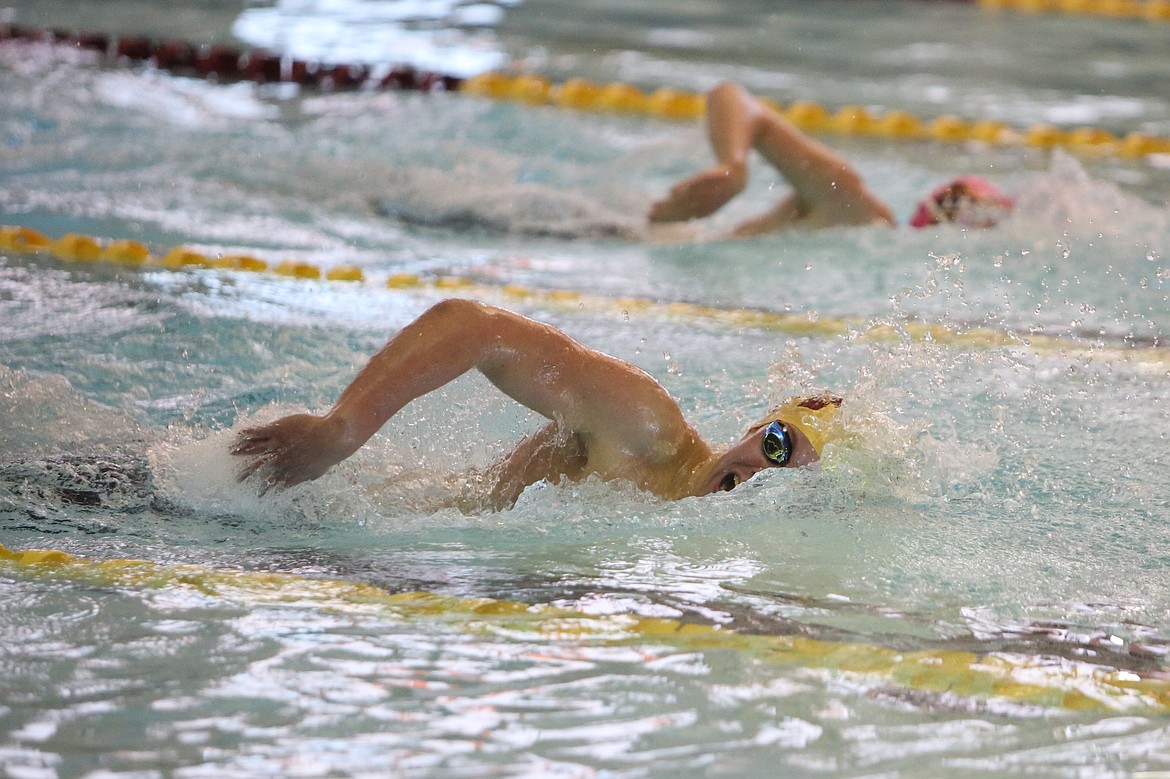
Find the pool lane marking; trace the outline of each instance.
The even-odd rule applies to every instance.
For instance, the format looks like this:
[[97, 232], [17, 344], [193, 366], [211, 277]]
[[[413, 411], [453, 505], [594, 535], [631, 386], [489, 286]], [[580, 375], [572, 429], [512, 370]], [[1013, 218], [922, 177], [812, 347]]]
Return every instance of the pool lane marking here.
[[90, 52], [115, 63], [129, 62], [149, 65], [178, 75], [199, 77], [219, 82], [292, 83], [305, 87], [329, 91], [376, 90], [454, 91], [463, 79], [454, 75], [420, 70], [408, 65], [379, 66], [298, 59], [260, 48], [245, 50], [228, 44], [197, 44], [175, 39], [156, 40], [142, 35], [111, 35], [96, 31], [79, 31], [4, 23], [0, 23], [0, 40], [57, 45]]
[[1101, 18], [1161, 22], [1170, 22], [1170, 0], [976, 0], [978, 7], [994, 11], [1010, 10], [1028, 14], [1060, 14], [1093, 16]]
[[[877, 322], [860, 318], [830, 317], [747, 308], [729, 308], [683, 301], [667, 302], [641, 297], [592, 295], [569, 289], [545, 289], [510, 283], [493, 284], [467, 277], [448, 275], [427, 278], [413, 273], [394, 273], [384, 278], [381, 286], [393, 290], [430, 290], [446, 295], [530, 302], [576, 310], [609, 311], [718, 324], [730, 328], [753, 328], [775, 330], [799, 337], [846, 338], [872, 342], [925, 342], [970, 349], [1026, 349], [1036, 352], [1086, 356], [1095, 361], [1149, 365], [1157, 369], [1170, 363], [1170, 350], [1157, 337], [1151, 344], [1112, 345], [1077, 341], [1072, 338], [1031, 333], [1020, 334], [980, 327], [960, 329], [921, 321]], [[54, 240], [29, 227], [0, 225], [0, 249], [22, 254], [47, 255], [66, 262], [101, 263], [140, 269], [159, 268], [180, 271], [207, 269], [230, 272], [270, 273], [296, 280], [370, 284], [362, 268], [343, 264], [324, 270], [310, 263], [289, 260], [273, 264], [249, 255], [233, 254], [210, 256], [179, 245], [155, 256], [142, 242], [119, 240], [103, 242], [89, 235], [71, 233]]]
[[[1047, 149], [1060, 146], [1083, 156], [1118, 156], [1136, 158], [1170, 153], [1170, 138], [1134, 132], [1121, 136], [1093, 127], [1062, 128], [1042, 122], [1019, 130], [999, 121], [967, 120], [952, 114], [926, 119], [905, 111], [891, 110], [877, 115], [861, 105], [848, 105], [832, 110], [815, 101], [797, 101], [786, 107], [766, 97], [763, 101], [803, 131], [815, 134], [835, 133], [840, 135], [876, 137], [889, 140], [928, 141], [951, 144], [975, 142], [993, 146], [1026, 146]], [[489, 99], [533, 105], [550, 105], [586, 111], [644, 114], [675, 120], [695, 120], [705, 115], [705, 96], [697, 93], [665, 87], [648, 93], [626, 83], [600, 83], [577, 77], [556, 85], [540, 74], [489, 72], [467, 79], [458, 87], [460, 92]]]
[[[580, 110], [643, 114], [671, 120], [693, 120], [705, 114], [704, 96], [665, 85], [649, 93], [624, 82], [599, 83], [576, 77], [556, 85], [540, 74], [488, 72], [469, 79], [402, 66], [380, 66], [303, 61], [260, 49], [245, 51], [226, 45], [200, 45], [174, 40], [158, 41], [135, 35], [112, 37], [106, 34], [0, 24], [0, 40], [50, 43], [94, 52], [111, 60], [149, 64], [172, 73], [212, 79], [218, 82], [294, 83], [302, 87], [329, 91], [354, 90], [401, 90], [455, 92], [530, 105], [551, 105]], [[1170, 154], [1170, 138], [1133, 131], [1122, 137], [1095, 127], [1062, 128], [1041, 122], [1019, 130], [999, 121], [965, 119], [951, 114], [926, 119], [896, 108], [877, 115], [861, 105], [848, 105], [831, 110], [813, 101], [797, 101], [786, 107], [770, 100], [764, 100], [805, 132], [866, 136], [892, 140], [931, 141], [950, 144], [976, 142], [991, 145], [1029, 146], [1043, 148], [1064, 147], [1082, 156], [1117, 156], [1134, 158]], [[980, 6], [1038, 11], [1068, 10], [1108, 17], [1170, 19], [1170, 0], [980, 0]]]
[[488, 598], [464, 598], [423, 591], [392, 593], [376, 586], [341, 580], [310, 578], [282, 572], [259, 572], [188, 564], [166, 565], [138, 559], [94, 559], [57, 550], [35, 549], [13, 550], [0, 545], [0, 562], [14, 574], [48, 577], [90, 585], [135, 589], [183, 590], [249, 607], [270, 606], [330, 610], [438, 624], [466, 632], [564, 644], [596, 644], [616, 646], [663, 646], [682, 651], [729, 651], [742, 653], [764, 664], [802, 668], [883, 688], [892, 687], [977, 701], [1007, 701], [1015, 704], [1076, 711], [1165, 713], [1170, 710], [1170, 674], [1162, 671], [1141, 674], [1099, 663], [1003, 651], [928, 650], [904, 651], [872, 644], [823, 640], [805, 637], [750, 634], [672, 619], [623, 614], [590, 614], [564, 607]]

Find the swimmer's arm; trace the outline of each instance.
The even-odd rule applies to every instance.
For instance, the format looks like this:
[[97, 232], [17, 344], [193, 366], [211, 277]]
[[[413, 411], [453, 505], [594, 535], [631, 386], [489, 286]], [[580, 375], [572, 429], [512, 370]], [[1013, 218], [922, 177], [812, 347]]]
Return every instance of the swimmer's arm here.
[[543, 479], [556, 481], [564, 477], [574, 481], [582, 478], [587, 462], [587, 453], [578, 435], [565, 430], [556, 422], [550, 422], [537, 432], [525, 438], [511, 451], [495, 463], [491, 468], [496, 481], [488, 497], [491, 507], [497, 511], [513, 506], [525, 488]]
[[738, 235], [752, 235], [789, 226], [810, 212], [824, 212], [822, 222], [860, 223], [877, 220], [892, 221], [892, 215], [870, 192], [854, 167], [828, 147], [803, 133], [784, 117], [734, 83], [725, 82], [710, 90], [707, 96], [707, 126], [710, 145], [716, 159], [715, 165], [675, 185], [667, 196], [652, 206], [649, 215], [650, 222], [683, 221], [708, 215], [716, 211], [743, 189], [747, 182], [749, 155], [753, 148], [779, 171], [794, 191], [794, 196], [772, 211], [745, 224], [734, 232]]
[[332, 466], [353, 454], [391, 417], [412, 400], [441, 387], [471, 369], [477, 369], [508, 396], [579, 435], [587, 442], [590, 437], [603, 438], [627, 451], [654, 450], [657, 435], [683, 435], [688, 428], [676, 404], [656, 381], [630, 364], [582, 346], [561, 331], [511, 312], [469, 300], [448, 300], [437, 304], [401, 331], [366, 364], [325, 416], [295, 415], [240, 434], [232, 453], [250, 458], [240, 472], [241, 480], [263, 468], [267, 486], [291, 486], [320, 476]]
[[719, 116], [735, 117], [734, 124], [743, 127], [735, 133], [739, 146], [744, 144], [743, 138], [779, 171], [799, 196], [811, 206], [849, 191], [858, 190], [864, 186], [855, 169], [845, 159], [823, 144], [804, 133], [778, 112], [769, 107], [737, 85], [723, 84], [711, 91], [709, 103]]
[[683, 221], [707, 216], [715, 212], [745, 188], [748, 178], [748, 158], [752, 147], [758, 119], [750, 109], [751, 103], [740, 98], [740, 93], [746, 97], [746, 93], [731, 84], [721, 84], [708, 93], [706, 118], [709, 143], [716, 160], [714, 165], [674, 185], [667, 196], [652, 205], [648, 217], [651, 223]]
[[807, 215], [800, 200], [795, 194], [783, 199], [772, 208], [762, 214], [747, 220], [738, 225], [731, 234], [736, 237], [747, 237], [765, 234], [786, 228], [799, 223]]

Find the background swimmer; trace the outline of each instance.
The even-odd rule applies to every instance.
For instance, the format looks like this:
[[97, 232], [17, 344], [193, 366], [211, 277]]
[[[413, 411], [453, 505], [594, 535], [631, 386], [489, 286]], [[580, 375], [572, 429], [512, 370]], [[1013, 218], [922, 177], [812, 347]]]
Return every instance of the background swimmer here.
[[[784, 176], [794, 190], [768, 211], [735, 227], [733, 235], [751, 236], [796, 226], [810, 228], [873, 224], [896, 224], [891, 211], [869, 188], [854, 167], [828, 147], [802, 133], [791, 122], [735, 84], [724, 82], [707, 92], [707, 131], [717, 164], [675, 185], [666, 197], [652, 205], [648, 215], [650, 223], [687, 221], [713, 214], [745, 188], [748, 177], [748, 156], [753, 147]], [[1013, 201], [992, 184], [975, 176], [965, 176], [939, 187], [921, 202], [910, 224], [916, 228], [949, 221], [968, 227], [991, 227], [1010, 210]]]
[[246, 459], [237, 477], [242, 481], [256, 474], [262, 489], [289, 487], [322, 476], [328, 469], [355, 453], [382, 425], [409, 402], [444, 385], [473, 368], [480, 370], [500, 391], [550, 420], [542, 429], [524, 439], [495, 465], [490, 504], [497, 509], [511, 506], [526, 487], [540, 481], [578, 481], [593, 475], [606, 480], [624, 479], [661, 498], [676, 499], [729, 490], [766, 468], [804, 466], [818, 461], [839, 399], [833, 396], [788, 402], [749, 430], [741, 440], [722, 452], [715, 449], [686, 421], [677, 403], [655, 379], [634, 365], [581, 345], [562, 331], [503, 309], [463, 298], [438, 303], [398, 333], [365, 365], [326, 415], [296, 414], [241, 432], [230, 452]]

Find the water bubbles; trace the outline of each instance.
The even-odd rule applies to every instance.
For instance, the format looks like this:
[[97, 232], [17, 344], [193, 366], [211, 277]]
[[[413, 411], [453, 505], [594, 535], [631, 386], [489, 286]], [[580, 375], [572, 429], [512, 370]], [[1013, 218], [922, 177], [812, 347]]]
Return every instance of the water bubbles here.
[[941, 255], [930, 255], [936, 260], [936, 267], [940, 270], [945, 270], [949, 268], [953, 268], [962, 269], [962, 259], [960, 254], [956, 253], [949, 253]]
[[666, 369], [668, 374], [674, 376], [681, 376], [682, 372], [680, 364], [676, 359], [673, 359], [670, 352], [664, 352], [663, 357], [666, 363]]

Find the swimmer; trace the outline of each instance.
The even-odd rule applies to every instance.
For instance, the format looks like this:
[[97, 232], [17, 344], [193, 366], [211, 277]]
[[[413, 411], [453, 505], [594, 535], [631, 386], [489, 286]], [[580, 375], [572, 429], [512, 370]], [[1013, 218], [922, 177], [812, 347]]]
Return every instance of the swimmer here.
[[[802, 133], [791, 122], [735, 84], [724, 82], [707, 93], [707, 129], [716, 164], [674, 186], [666, 197], [652, 205], [648, 217], [651, 223], [681, 222], [708, 216], [719, 210], [747, 185], [749, 152], [754, 148], [788, 181], [793, 191], [768, 211], [733, 228], [733, 236], [752, 236], [794, 227], [813, 228], [875, 224], [894, 225], [895, 220], [889, 208], [873, 194], [855, 168], [829, 148]], [[909, 224], [917, 228], [950, 221], [965, 227], [991, 227], [1011, 209], [1012, 201], [990, 182], [974, 176], [964, 176], [936, 189], [921, 202]]]
[[594, 475], [604, 480], [623, 480], [666, 500], [730, 490], [764, 469], [807, 466], [818, 462], [842, 399], [829, 395], [789, 401], [752, 426], [740, 441], [723, 450], [713, 447], [686, 421], [677, 403], [655, 379], [634, 365], [586, 347], [559, 330], [507, 310], [465, 299], [451, 299], [438, 303], [394, 336], [359, 372], [326, 415], [298, 414], [240, 432], [229, 451], [243, 459], [238, 481], [257, 476], [262, 494], [272, 488], [287, 488], [318, 477], [353, 454], [403, 406], [476, 368], [506, 395], [549, 420], [540, 430], [525, 438], [494, 465], [490, 504], [497, 509], [511, 507], [526, 487], [538, 482], [577, 482]]

